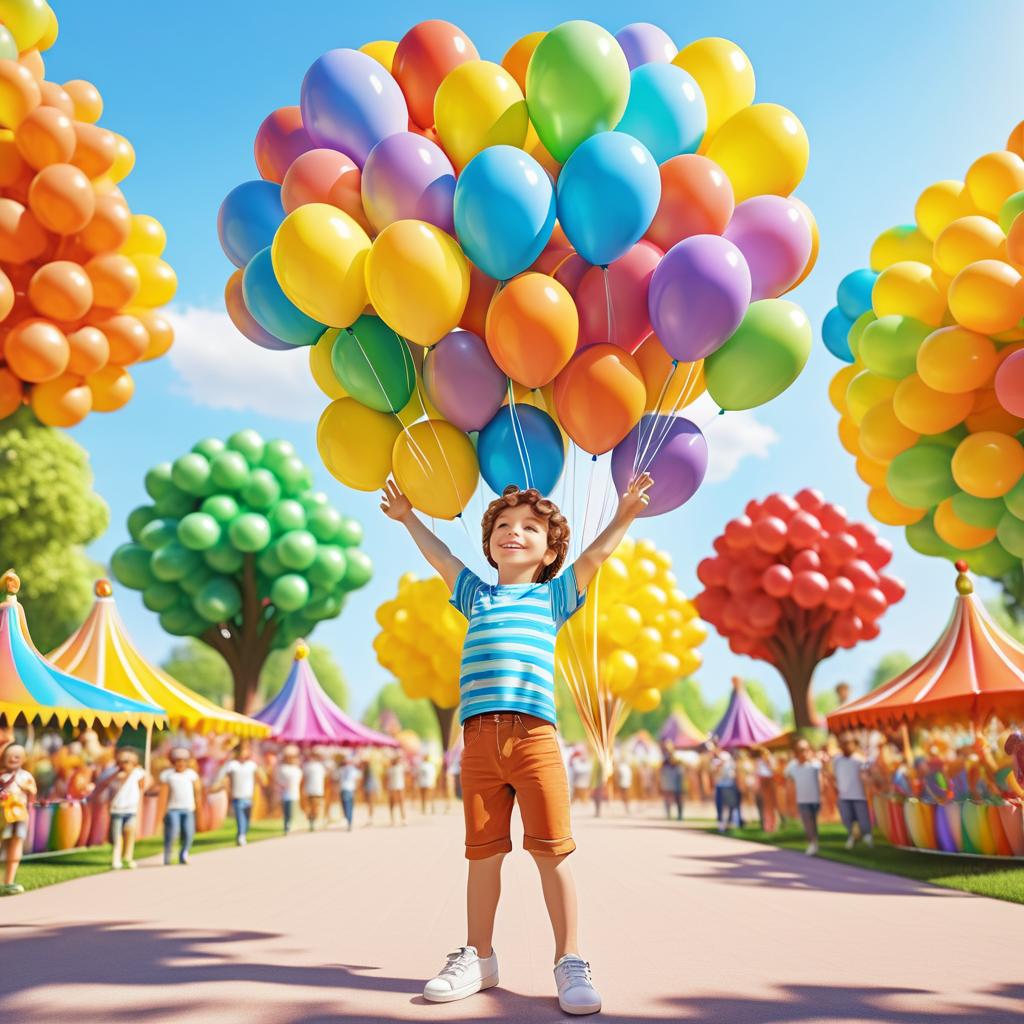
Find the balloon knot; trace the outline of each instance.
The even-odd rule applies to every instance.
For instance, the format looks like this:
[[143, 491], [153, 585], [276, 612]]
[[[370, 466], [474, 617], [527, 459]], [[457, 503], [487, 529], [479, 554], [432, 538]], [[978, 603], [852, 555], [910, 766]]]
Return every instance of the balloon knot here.
[[672, 361], [672, 365], [673, 369], [677, 368], [679, 364], [679, 360], [674, 358]]
[[721, 416], [725, 414], [726, 410], [724, 408], [720, 408], [717, 415]]
[[593, 455], [592, 456], [592, 462], [596, 462], [598, 460], [598, 456], [595, 454]]

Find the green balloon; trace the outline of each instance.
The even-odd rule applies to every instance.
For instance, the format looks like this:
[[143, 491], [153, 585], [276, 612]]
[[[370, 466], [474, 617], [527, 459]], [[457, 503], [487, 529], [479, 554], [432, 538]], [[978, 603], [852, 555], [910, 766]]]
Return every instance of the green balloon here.
[[307, 525], [307, 518], [305, 510], [299, 501], [292, 499], [282, 499], [275, 505], [269, 516], [270, 523], [275, 533], [280, 534], [292, 530], [304, 530]]
[[333, 541], [343, 526], [343, 518], [337, 510], [330, 506], [319, 506], [308, 515], [308, 528], [317, 540], [325, 543]]
[[244, 429], [232, 435], [227, 442], [227, 448], [243, 455], [251, 467], [259, 464], [263, 456], [265, 444], [262, 438], [254, 429]]
[[127, 525], [129, 533], [133, 540], [139, 541], [139, 536], [143, 528], [156, 518], [158, 514], [152, 505], [136, 507], [129, 515], [127, 521]]
[[945, 499], [958, 493], [959, 489], [953, 478], [951, 466], [953, 451], [945, 447], [919, 443], [894, 457], [887, 471], [886, 484], [891, 494], [899, 502], [912, 508], [931, 509]]
[[1021, 559], [1006, 549], [998, 538], [983, 546], [965, 553], [963, 557], [968, 561], [969, 570], [977, 575], [998, 579], [1014, 569], [1021, 568]]
[[309, 599], [309, 585], [303, 577], [297, 574], [285, 574], [274, 581], [270, 591], [270, 598], [273, 604], [280, 610], [286, 612], [293, 612], [303, 607]]
[[143, 592], [143, 602], [146, 608], [152, 612], [159, 613], [169, 610], [179, 604], [181, 597], [181, 589], [174, 583], [156, 582], [145, 588]]
[[197, 571], [203, 563], [200, 555], [196, 552], [190, 550], [176, 540], [172, 540], [154, 552], [151, 557], [150, 566], [153, 575], [159, 580], [165, 582], [172, 582], [181, 580], [188, 575]]
[[156, 581], [151, 569], [151, 552], [139, 544], [129, 543], [120, 546], [113, 552], [110, 565], [112, 574], [120, 583], [134, 590], [144, 590]]
[[998, 214], [998, 223], [1004, 234], [1008, 234], [1015, 220], [1024, 210], [1024, 189], [1011, 195], [1003, 202]]
[[802, 308], [786, 299], [766, 299], [751, 303], [737, 331], [717, 350], [704, 360], [704, 372], [708, 393], [723, 410], [742, 410], [758, 407], [778, 396], [794, 382], [806, 363], [811, 350], [813, 331]]
[[157, 518], [152, 520], [139, 532], [139, 542], [150, 551], [154, 552], [169, 543], [177, 537], [178, 520], [174, 518]]
[[349, 517], [344, 517], [337, 535], [337, 542], [345, 547], [355, 547], [362, 543], [364, 534], [362, 526], [356, 519]]
[[969, 525], [984, 529], [996, 528], [1007, 509], [1001, 499], [991, 499], [979, 498], [963, 491], [953, 496], [951, 503], [954, 514], [961, 520]]
[[184, 492], [172, 484], [169, 484], [167, 489], [155, 502], [155, 509], [161, 516], [179, 518], [194, 510], [196, 498]]
[[873, 311], [869, 310], [856, 319], [851, 326], [848, 332], [847, 341], [855, 360], [859, 358], [859, 345], [865, 329], [877, 319]]
[[195, 597], [209, 581], [215, 577], [215, 573], [203, 562], [196, 570], [188, 574], [177, 583], [180, 589], [191, 598]]
[[318, 586], [331, 589], [345, 578], [347, 567], [347, 560], [344, 552], [338, 547], [334, 545], [321, 545], [318, 549], [315, 557], [306, 574], [311, 582]]
[[197, 636], [204, 632], [209, 625], [202, 618], [195, 613], [191, 606], [185, 605], [179, 605], [160, 614], [159, 619], [162, 628], [171, 635], [180, 636]]
[[1011, 554], [1017, 558], [1024, 558], [1024, 522], [1008, 511], [1004, 512], [998, 524], [996, 538], [1003, 547]]
[[963, 439], [967, 436], [968, 431], [962, 423], [956, 426], [940, 433], [927, 436], [927, 443], [931, 445], [936, 445], [945, 447], [951, 450], [955, 450]]
[[335, 595], [328, 594], [311, 601], [306, 605], [304, 612], [310, 617], [318, 621], [334, 618], [341, 612], [342, 599]]
[[339, 330], [331, 350], [331, 365], [337, 379], [353, 398], [370, 408], [380, 412], [398, 412], [408, 404], [416, 384], [416, 369], [407, 343], [380, 319], [374, 316], [361, 316], [350, 328]]
[[373, 571], [372, 562], [367, 554], [359, 549], [351, 549], [346, 552], [347, 565], [344, 581], [346, 589], [351, 590], [357, 589], [369, 582], [372, 577]]
[[278, 468], [277, 473], [284, 491], [289, 496], [298, 497], [311, 486], [312, 476], [309, 470], [299, 458], [293, 457], [283, 460]]
[[0, 25], [0, 59], [17, 61], [19, 56], [18, 46], [9, 30], [4, 26]]
[[271, 508], [279, 499], [281, 495], [281, 487], [276, 477], [270, 470], [263, 468], [257, 468], [252, 470], [246, 483], [241, 489], [240, 494], [244, 502], [252, 508], [262, 511]]
[[1018, 518], [1024, 519], [1024, 478], [1022, 478], [1007, 494], [1003, 496], [1002, 500], [1006, 508]]
[[296, 455], [296, 450], [291, 442], [281, 439], [275, 439], [266, 443], [261, 461], [261, 465], [276, 473], [279, 465], [286, 460]]
[[559, 163], [564, 163], [580, 143], [594, 134], [614, 129], [624, 113], [630, 92], [630, 72], [628, 63], [617, 40], [601, 27], [589, 21], [568, 21], [548, 32], [537, 46], [528, 66], [526, 78], [526, 96], [530, 118], [544, 146]]
[[172, 480], [179, 489], [188, 494], [195, 496], [204, 496], [210, 493], [210, 462], [203, 455], [193, 452], [180, 457], [173, 463], [172, 472]]
[[257, 513], [242, 513], [228, 526], [228, 535], [231, 543], [237, 550], [248, 553], [261, 551], [269, 544], [271, 537], [271, 529], [268, 520], [263, 516]]
[[244, 554], [233, 547], [229, 539], [222, 534], [216, 544], [203, 553], [204, 560], [208, 566], [216, 572], [228, 575], [235, 573], [241, 570], [244, 564]]
[[171, 465], [168, 461], [153, 467], [146, 473], [144, 482], [145, 490], [154, 501], [158, 500], [167, 490], [171, 485]]
[[221, 440], [217, 438], [206, 438], [193, 445], [192, 451], [202, 455], [212, 461], [214, 458], [225, 450], [225, 443]]
[[860, 337], [858, 348], [860, 358], [866, 368], [883, 377], [900, 380], [916, 372], [917, 352], [926, 337], [933, 332], [934, 328], [908, 316], [888, 315], [877, 319], [866, 326]]
[[234, 618], [241, 609], [242, 599], [238, 586], [231, 580], [220, 576], [211, 578], [193, 598], [193, 607], [201, 617], [212, 623], [224, 622]]
[[307, 493], [298, 495], [297, 499], [309, 515], [315, 508], [329, 504], [329, 497], [323, 492], [309, 492]]
[[202, 551], [210, 549], [219, 541], [221, 534], [221, 524], [209, 514], [202, 512], [194, 512], [183, 518], [178, 525], [177, 532], [178, 539], [187, 547], [193, 550]]
[[281, 575], [286, 571], [284, 566], [280, 561], [276, 553], [276, 546], [269, 546], [260, 553], [256, 562], [258, 570], [266, 577], [271, 580]]
[[200, 511], [211, 517], [222, 525], [228, 524], [239, 514], [240, 510], [238, 503], [231, 496], [222, 494], [212, 496], [204, 500], [200, 507]]
[[236, 451], [225, 451], [214, 458], [211, 462], [211, 480], [219, 488], [227, 490], [239, 490], [245, 485], [249, 477], [249, 464], [241, 453]]
[[924, 555], [944, 558], [954, 561], [958, 559], [961, 553], [942, 540], [934, 530], [933, 515], [929, 514], [916, 523], [910, 525], [905, 528], [905, 536], [909, 546], [914, 550]]
[[279, 560], [285, 568], [297, 571], [304, 571], [312, 565], [317, 553], [317, 540], [313, 534], [305, 530], [293, 530], [281, 536], [275, 546], [275, 552]]

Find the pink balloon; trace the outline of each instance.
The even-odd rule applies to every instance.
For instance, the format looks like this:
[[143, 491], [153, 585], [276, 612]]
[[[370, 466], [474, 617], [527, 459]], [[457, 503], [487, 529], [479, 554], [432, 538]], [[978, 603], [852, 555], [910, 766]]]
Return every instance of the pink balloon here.
[[323, 203], [337, 207], [347, 213], [369, 232], [371, 228], [363, 209], [361, 195], [361, 172], [352, 159], [343, 153], [327, 149], [315, 149], [300, 155], [288, 169], [283, 181], [281, 195], [283, 207], [288, 214], [300, 206], [310, 203]]
[[786, 566], [779, 564], [775, 564], [765, 570], [761, 578], [761, 584], [767, 594], [776, 598], [783, 598], [788, 597], [791, 591], [794, 577], [792, 571]]
[[243, 270], [238, 268], [229, 278], [225, 288], [225, 307], [231, 321], [241, 334], [259, 347], [270, 350], [283, 350], [295, 348], [294, 346], [282, 341], [267, 331], [252, 317], [245, 303], [242, 288]]
[[575, 294], [580, 316], [580, 333], [579, 348], [609, 340], [632, 354], [652, 331], [647, 300], [651, 278], [663, 255], [662, 251], [651, 242], [642, 240], [634, 245], [626, 254], [605, 268], [592, 267], [583, 275]]
[[829, 589], [829, 580], [819, 572], [801, 572], [794, 574], [791, 598], [801, 607], [808, 610], [820, 606], [824, 601]]
[[1019, 350], [1012, 353], [1002, 361], [995, 375], [995, 388], [996, 396], [1001, 406], [1012, 415], [1024, 418], [1024, 350]]
[[264, 179], [280, 184], [293, 161], [301, 154], [314, 148], [314, 143], [305, 131], [299, 105], [278, 108], [265, 118], [257, 132], [254, 145], [254, 156], [260, 174]]
[[809, 224], [795, 203], [786, 198], [774, 195], [758, 195], [738, 204], [723, 235], [742, 252], [750, 269], [751, 283], [751, 301], [780, 296], [790, 288], [800, 276], [810, 256], [812, 245], [812, 237]]
[[573, 250], [558, 262], [550, 274], [558, 282], [575, 298], [577, 291], [584, 277], [593, 266]]

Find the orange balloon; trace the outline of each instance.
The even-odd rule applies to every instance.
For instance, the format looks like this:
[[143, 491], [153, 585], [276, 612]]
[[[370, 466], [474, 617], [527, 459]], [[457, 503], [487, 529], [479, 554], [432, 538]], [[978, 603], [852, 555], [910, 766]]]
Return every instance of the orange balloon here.
[[1024, 158], [1024, 121], [1020, 121], [1014, 128], [1009, 135], [1005, 148], [1010, 151]]
[[0, 186], [6, 189], [16, 185], [20, 187], [25, 181], [30, 182], [34, 172], [24, 160], [18, 150], [13, 131], [6, 129], [0, 129]]
[[0, 198], [0, 259], [6, 263], [22, 264], [37, 259], [46, 249], [48, 240], [46, 233], [34, 215], [19, 202], [8, 198]]
[[855, 469], [859, 478], [871, 488], [884, 488], [886, 484], [888, 463], [871, 458], [867, 455], [861, 454], [856, 458]]
[[15, 291], [10, 279], [7, 274], [0, 270], [0, 321], [5, 320], [12, 310], [15, 302]]
[[92, 83], [84, 80], [72, 80], [64, 83], [63, 88], [71, 98], [74, 105], [75, 119], [89, 123], [94, 123], [99, 120], [103, 110], [103, 103], [100, 93]]
[[643, 342], [634, 354], [644, 379], [646, 391], [645, 412], [656, 411], [667, 414], [683, 409], [701, 395], [706, 389], [703, 371], [703, 359], [693, 363], [680, 363], [676, 365], [656, 335], [652, 333]]
[[9, 60], [0, 60], [0, 124], [10, 128], [16, 128], [27, 115], [39, 105], [41, 98], [39, 84], [30, 71], [18, 62]]
[[867, 502], [868, 511], [875, 519], [884, 524], [895, 526], [906, 526], [917, 522], [924, 518], [927, 510], [915, 509], [896, 501], [885, 487], [876, 487], [869, 491]]
[[5, 367], [0, 366], [0, 421], [11, 415], [20, 407], [23, 401], [23, 383], [15, 374]]
[[11, 329], [5, 340], [4, 357], [10, 369], [25, 382], [38, 383], [56, 379], [65, 372], [69, 361], [70, 349], [64, 334], [52, 322], [39, 318], [28, 318]]
[[496, 280], [491, 278], [469, 261], [470, 275], [469, 298], [459, 326], [465, 330], [473, 332], [482, 338], [485, 336], [487, 315], [498, 284]]
[[977, 497], [988, 498], [1001, 497], [1011, 491], [1024, 474], [1024, 449], [1015, 437], [992, 431], [971, 434], [961, 441], [954, 453], [951, 465], [954, 480], [961, 489]]
[[486, 319], [486, 338], [488, 347], [499, 368], [511, 379], [530, 388], [541, 387], [547, 384], [566, 366], [576, 348], [579, 330], [579, 317], [574, 301], [568, 291], [554, 279], [542, 274], [528, 272], [512, 280], [493, 297]]
[[43, 81], [39, 83], [42, 105], [54, 107], [60, 110], [71, 118], [75, 118], [75, 111], [74, 102], [64, 88], [55, 82]]
[[177, 288], [177, 277], [172, 267], [159, 257], [150, 254], [140, 253], [128, 257], [135, 265], [139, 274], [141, 284], [136, 304], [147, 307], [156, 307], [165, 305], [172, 300]]
[[597, 343], [578, 351], [556, 379], [554, 393], [555, 405], [561, 425], [578, 446], [591, 454], [599, 455], [614, 448], [639, 421], [643, 413], [647, 393], [642, 373], [636, 359], [612, 343]]
[[45, 64], [38, 49], [33, 48], [23, 52], [19, 55], [18, 62], [30, 72], [35, 80], [40, 84], [45, 78]]
[[452, 69], [466, 62], [479, 60], [479, 54], [471, 40], [456, 26], [446, 21], [434, 19], [422, 22], [412, 27], [397, 44], [391, 72], [404, 93], [412, 121], [423, 130], [434, 125], [434, 98], [440, 83]]
[[525, 96], [526, 88], [526, 74], [529, 63], [536, 48], [547, 33], [543, 31], [535, 31], [524, 36], [518, 40], [511, 46], [502, 59], [501, 64], [511, 75]]
[[107, 365], [109, 357], [109, 344], [105, 335], [97, 327], [85, 325], [67, 335], [70, 353], [67, 371], [77, 376], [84, 377], [100, 370]]
[[123, 199], [113, 195], [102, 195], [96, 198], [94, 216], [78, 235], [78, 240], [86, 251], [92, 254], [111, 253], [121, 248], [128, 239], [133, 221], [128, 205]]
[[94, 310], [90, 315], [90, 324], [100, 329], [106, 335], [110, 349], [109, 362], [118, 365], [129, 365], [140, 360], [147, 350], [149, 343], [149, 336], [143, 324], [137, 317], [122, 313], [109, 314]]
[[169, 320], [159, 312], [151, 309], [135, 308], [130, 312], [141, 321], [149, 336], [149, 342], [140, 362], [150, 361], [164, 355], [173, 344], [174, 336], [173, 328]]
[[337, 207], [351, 216], [373, 238], [376, 233], [365, 214], [361, 194], [361, 170], [347, 155], [328, 149], [314, 149], [301, 154], [294, 160], [285, 173], [281, 191], [282, 204], [287, 214], [307, 203], [323, 203]]
[[841, 414], [845, 412], [847, 408], [846, 394], [850, 384], [863, 370], [863, 366], [855, 363], [843, 367], [834, 374], [830, 381], [828, 388], [828, 394], [829, 400], [835, 410]]
[[943, 541], [959, 550], [969, 550], [980, 547], [994, 539], [996, 535], [996, 528], [985, 529], [973, 526], [965, 522], [953, 511], [952, 498], [946, 498], [936, 508], [933, 524], [935, 531]]
[[719, 165], [706, 156], [695, 154], [683, 154], [670, 159], [660, 166], [661, 196], [657, 211], [645, 236], [656, 245], [666, 251], [682, 239], [698, 234], [721, 234], [728, 224], [735, 206], [734, 192], [729, 177]]
[[95, 195], [89, 179], [79, 168], [67, 163], [49, 165], [38, 173], [31, 184], [28, 197], [29, 207], [44, 227], [61, 235], [70, 235], [82, 230], [91, 220], [95, 211]]
[[134, 392], [134, 382], [128, 371], [119, 366], [109, 365], [103, 369], [89, 376], [86, 382], [92, 394], [92, 410], [98, 412], [111, 412], [121, 408], [130, 400]]
[[994, 388], [978, 390], [972, 413], [964, 420], [969, 433], [978, 433], [988, 431], [1013, 435], [1024, 429], [1024, 419], [1019, 418], [1006, 411], [999, 402]]
[[870, 458], [886, 464], [897, 455], [913, 446], [919, 439], [919, 433], [906, 427], [897, 417], [894, 411], [892, 399], [884, 399], [869, 408], [862, 418], [860, 425], [859, 442], [860, 450]]
[[15, 141], [21, 155], [30, 166], [38, 170], [52, 164], [68, 162], [75, 150], [76, 140], [75, 129], [69, 116], [55, 107], [40, 105], [28, 114], [15, 129]]
[[93, 283], [79, 264], [64, 260], [56, 260], [43, 265], [33, 274], [28, 287], [28, 298], [39, 315], [62, 321], [74, 321], [84, 316], [93, 304]]
[[85, 264], [85, 271], [92, 283], [95, 305], [109, 309], [118, 309], [132, 302], [140, 292], [141, 280], [138, 269], [130, 257], [114, 253], [94, 257]]
[[896, 418], [907, 428], [922, 434], [936, 434], [952, 428], [962, 422], [973, 409], [974, 391], [955, 394], [944, 393], [929, 388], [915, 372], [900, 382], [893, 396], [893, 408]]
[[998, 224], [983, 215], [968, 215], [952, 221], [939, 233], [934, 242], [933, 255], [933, 264], [951, 279], [967, 265], [981, 259], [1002, 259], [1005, 252], [1005, 237]]
[[94, 179], [108, 173], [113, 166], [117, 155], [117, 142], [114, 133], [95, 125], [78, 121], [74, 126], [75, 140], [76, 144], [70, 162], [81, 169], [89, 178]]
[[859, 442], [859, 426], [848, 416], [841, 416], [838, 425], [838, 435], [841, 445], [848, 453], [855, 456], [859, 455], [861, 450]]
[[40, 422], [48, 426], [65, 428], [73, 426], [82, 421], [88, 414], [92, 406], [92, 394], [90, 389], [79, 377], [69, 374], [65, 374], [51, 381], [36, 385], [32, 390], [30, 400], [33, 411]]
[[1008, 258], [1020, 271], [1024, 271], [1024, 216], [1018, 215], [1014, 221], [1007, 236], [1006, 248]]
[[1013, 329], [1024, 316], [1024, 279], [1019, 271], [1009, 264], [999, 260], [983, 259], [968, 265], [953, 279], [948, 292], [949, 310], [960, 325], [970, 330], [989, 335]]
[[937, 391], [952, 393], [971, 391], [990, 383], [997, 367], [998, 359], [995, 346], [988, 337], [956, 326], [939, 329], [926, 337], [918, 349], [916, 360], [918, 373], [925, 384]]

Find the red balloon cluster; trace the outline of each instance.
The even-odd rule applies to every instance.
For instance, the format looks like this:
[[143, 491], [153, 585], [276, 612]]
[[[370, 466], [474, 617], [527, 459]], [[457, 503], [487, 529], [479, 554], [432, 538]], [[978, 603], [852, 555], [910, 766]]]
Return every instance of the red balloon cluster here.
[[867, 524], [850, 522], [841, 507], [827, 503], [818, 491], [805, 488], [793, 497], [777, 494], [747, 504], [743, 515], [730, 521], [714, 542], [715, 556], [700, 561], [696, 573], [706, 589], [694, 599], [700, 615], [728, 639], [731, 651], [774, 664], [790, 683], [790, 672], [802, 665], [805, 671], [840, 648], [849, 648], [879, 635], [878, 621], [890, 605], [902, 599], [906, 590], [902, 582], [881, 572], [893, 557], [891, 547]]

